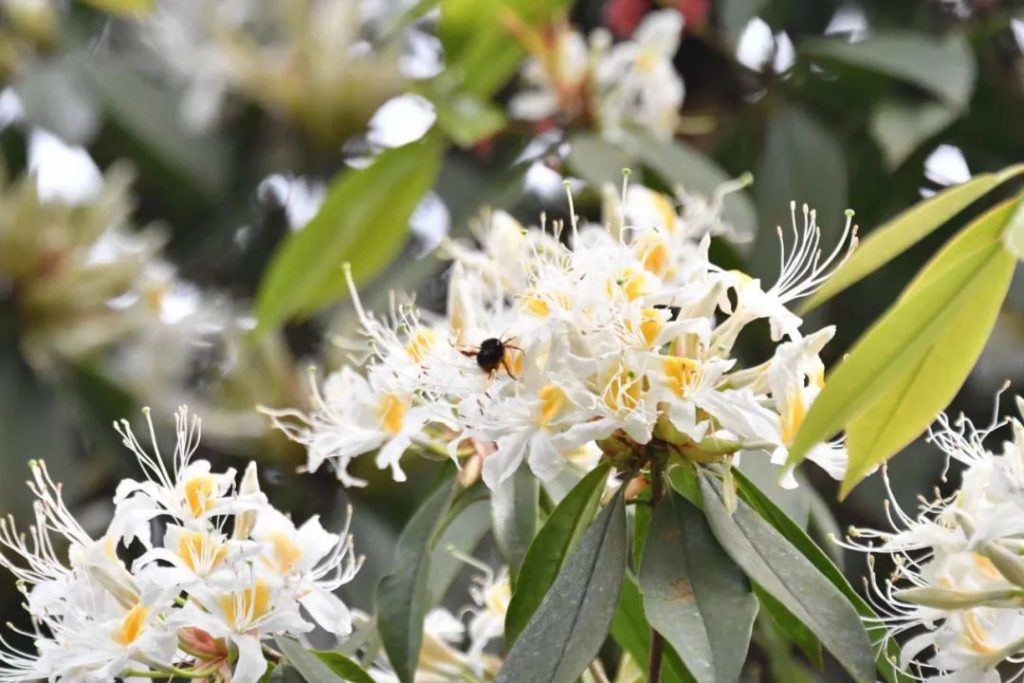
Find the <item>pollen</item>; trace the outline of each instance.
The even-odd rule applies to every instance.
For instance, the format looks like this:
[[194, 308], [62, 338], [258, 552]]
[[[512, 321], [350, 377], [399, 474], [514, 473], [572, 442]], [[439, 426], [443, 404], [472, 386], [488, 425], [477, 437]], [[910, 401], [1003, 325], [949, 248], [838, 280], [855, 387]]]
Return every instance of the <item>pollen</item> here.
[[541, 405], [540, 410], [540, 418], [539, 423], [541, 427], [547, 427], [563, 410], [567, 401], [567, 397], [560, 387], [554, 384], [547, 384], [540, 389], [539, 396]]
[[668, 388], [678, 397], [683, 397], [695, 382], [699, 368], [697, 362], [691, 359], [677, 356], [667, 356], [662, 359], [662, 369], [665, 382]]
[[379, 421], [380, 426], [387, 432], [392, 435], [396, 435], [401, 432], [404, 422], [404, 418], [408, 408], [407, 403], [398, 396], [390, 393], [383, 396], [378, 407]]
[[636, 332], [638, 327], [645, 344], [645, 348], [652, 348], [664, 325], [664, 314], [660, 311], [652, 307], [646, 307], [640, 311], [640, 316], [641, 320], [639, 325], [634, 325], [631, 321], [627, 321], [626, 328], [631, 332]]
[[137, 640], [144, 628], [149, 611], [149, 609], [141, 605], [137, 605], [126, 613], [120, 628], [115, 634], [114, 639], [119, 643], [123, 645], [129, 645]]
[[524, 298], [524, 306], [525, 310], [534, 315], [543, 318], [548, 316], [550, 312], [550, 308], [546, 301], [535, 295]]
[[185, 498], [192, 516], [198, 518], [211, 510], [214, 504], [216, 484], [212, 474], [201, 474], [191, 478], [184, 482]]

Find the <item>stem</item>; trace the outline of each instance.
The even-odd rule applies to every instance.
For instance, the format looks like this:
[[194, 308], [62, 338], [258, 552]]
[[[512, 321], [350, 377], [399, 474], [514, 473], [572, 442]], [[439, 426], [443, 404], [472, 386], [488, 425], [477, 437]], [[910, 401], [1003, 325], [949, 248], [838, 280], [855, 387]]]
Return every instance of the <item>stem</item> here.
[[[652, 627], [651, 631], [647, 683], [660, 683], [664, 643], [662, 635]], [[662, 475], [663, 461], [663, 453], [655, 451], [650, 461], [651, 473], [651, 507], [653, 516], [653, 511], [661, 500], [665, 492], [665, 481]]]

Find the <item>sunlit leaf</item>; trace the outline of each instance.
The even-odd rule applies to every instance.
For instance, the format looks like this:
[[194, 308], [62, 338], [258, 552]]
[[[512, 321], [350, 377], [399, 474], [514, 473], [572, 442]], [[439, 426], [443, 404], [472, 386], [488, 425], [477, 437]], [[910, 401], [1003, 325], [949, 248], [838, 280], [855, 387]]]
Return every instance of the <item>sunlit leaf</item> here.
[[700, 510], [678, 494], [668, 493], [655, 509], [640, 573], [640, 582], [646, 614], [652, 626], [672, 645], [696, 680], [705, 683], [738, 681], [744, 663], [758, 604], [745, 577], [717, 542]]
[[[1000, 237], [1014, 205], [1005, 203], [979, 218], [933, 260], [942, 266], [928, 267], [889, 310], [865, 334], [830, 376], [808, 413], [790, 451], [790, 464], [801, 461], [810, 449], [865, 414], [868, 421], [859, 423], [849, 444], [850, 464], [840, 495], [844, 495], [875, 466], [921, 433], [947, 404], [967, 376], [989, 332], [1013, 272], [1015, 260], [1002, 246]], [[899, 425], [883, 417], [880, 402], [901, 415]]]
[[255, 308], [260, 328], [271, 328], [296, 314], [308, 314], [330, 303], [342, 294], [346, 287], [342, 265], [350, 261], [354, 280], [359, 284], [372, 278], [392, 261], [406, 240], [410, 215], [437, 175], [443, 147], [437, 134], [428, 134], [424, 139], [381, 153], [367, 168], [346, 171], [332, 184], [320, 209], [304, 228], [288, 236], [275, 255], [260, 285]]
[[854, 253], [802, 307], [802, 313], [815, 308], [890, 261], [927, 235], [946, 223], [976, 200], [987, 194], [1002, 184], [1024, 173], [1024, 165], [1016, 165], [996, 174], [981, 174], [963, 184], [949, 188], [917, 204], [871, 232], [859, 245]]
[[352, 683], [374, 683], [373, 679], [364, 669], [351, 659], [337, 652], [315, 650], [311, 653], [322, 661], [329, 669], [343, 680]]
[[513, 643], [539, 606], [552, 585], [570, 553], [583, 535], [593, 518], [608, 478], [609, 466], [604, 462], [579, 482], [562, 500], [548, 518], [530, 545], [523, 562], [519, 577], [506, 614], [505, 635], [507, 643]]
[[434, 492], [412, 517], [399, 538], [394, 569], [379, 581], [375, 596], [378, 630], [390, 663], [399, 679], [404, 683], [411, 683], [418, 663], [422, 640], [424, 619], [429, 606], [429, 588], [430, 558], [441, 523], [451, 505], [453, 484], [448, 483]]
[[497, 676], [496, 683], [574, 683], [597, 654], [606, 637], [617, 603], [626, 568], [628, 545], [624, 500], [621, 489], [609, 505], [603, 509], [567, 560], [545, 598], [516, 641]]
[[721, 483], [705, 475], [699, 480], [705, 515], [718, 542], [747, 575], [788, 610], [815, 635], [855, 681], [869, 683], [875, 680], [874, 657], [869, 640], [856, 610], [843, 593], [773, 527], [741, 500], [732, 514], [726, 508]]
[[130, 16], [144, 15], [152, 11], [156, 5], [156, 0], [80, 0], [85, 4], [89, 5], [97, 9], [115, 14]]
[[975, 64], [973, 52], [964, 36], [954, 34], [940, 40], [921, 33], [903, 32], [878, 32], [864, 40], [851, 42], [844, 39], [826, 38], [804, 41], [801, 45], [801, 54], [825, 62], [836, 62], [869, 70], [911, 83], [927, 91], [956, 109], [964, 109], [973, 91], [975, 76]]

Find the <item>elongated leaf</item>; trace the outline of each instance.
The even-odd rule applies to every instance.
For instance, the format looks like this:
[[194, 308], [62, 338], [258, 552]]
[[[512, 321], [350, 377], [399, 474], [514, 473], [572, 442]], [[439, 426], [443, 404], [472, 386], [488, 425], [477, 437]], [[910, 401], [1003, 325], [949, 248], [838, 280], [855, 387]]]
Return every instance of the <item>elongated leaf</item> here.
[[[309, 650], [298, 641], [286, 636], [278, 636], [276, 640], [276, 644], [291, 666], [299, 672], [308, 683], [339, 683], [346, 680], [341, 677], [326, 663], [319, 658], [313, 651]], [[356, 683], [364, 683], [360, 679], [352, 678]]]
[[872, 111], [869, 129], [881, 148], [888, 167], [893, 170], [899, 166], [925, 142], [950, 125], [957, 117], [957, 110], [944, 103], [930, 100], [922, 102], [884, 101]]
[[115, 14], [127, 16], [135, 16], [147, 14], [153, 10], [156, 4], [155, 0], [81, 0], [85, 4], [93, 6], [97, 9]]
[[[658, 175], [665, 184], [671, 187], [681, 186], [687, 192], [697, 192], [712, 198], [721, 185], [733, 179], [712, 160], [679, 139], [668, 142], [656, 138], [645, 132], [634, 131], [627, 134], [631, 151], [643, 165]], [[739, 190], [724, 196], [722, 217], [742, 235], [754, 236], [757, 226], [757, 218], [753, 204], [745, 191]]]
[[505, 635], [507, 644], [514, 642], [541, 603], [573, 548], [582, 536], [593, 518], [608, 478], [609, 468], [603, 463], [581, 480], [563, 499], [548, 518], [528, 549], [506, 616]]
[[598, 190], [608, 183], [619, 188], [623, 181], [623, 169], [637, 170], [637, 158], [617, 144], [607, 140], [597, 133], [576, 133], [569, 140], [569, 150], [566, 161], [572, 173], [585, 180]]
[[807, 658], [819, 671], [825, 666], [821, 641], [795, 616], [780, 602], [769, 593], [755, 583], [754, 590], [763, 612], [768, 615], [772, 622], [782, 635], [790, 642], [796, 645]]
[[[611, 633], [616, 642], [638, 663], [645, 663], [649, 658], [651, 630], [643, 606], [643, 599], [636, 580], [631, 574], [627, 573], [620, 593], [618, 606], [611, 625]], [[678, 656], [669, 643], [663, 653], [662, 683], [688, 683], [694, 679], [686, 670]]]
[[814, 633], [855, 681], [869, 683], [876, 677], [871, 646], [857, 612], [842, 592], [774, 528], [740, 499], [734, 513], [730, 515], [725, 505], [721, 484], [703, 475], [700, 484], [704, 511], [715, 537], [729, 555], [748, 575]]
[[975, 65], [973, 53], [964, 36], [956, 35], [943, 39], [936, 39], [920, 33], [902, 32], [879, 33], [864, 40], [852, 43], [842, 39], [822, 39], [805, 41], [801, 46], [801, 55], [866, 69], [911, 83], [931, 93], [951, 106], [961, 110], [965, 107], [972, 93], [975, 79]]
[[[799, 462], [813, 446], [864, 414], [874, 421], [860, 423], [850, 443], [850, 465], [840, 494], [844, 496], [869, 470], [922, 432], [945, 406], [966, 378], [990, 330], [1016, 261], [1004, 250], [998, 238], [981, 239], [973, 236], [999, 235], [1005, 226], [1013, 206], [1004, 203], [965, 228], [964, 238], [956, 240], [932, 260], [939, 265], [927, 267], [895, 305], [859, 340], [847, 358], [836, 368], [809, 411], [790, 451], [790, 463]], [[896, 426], [883, 419], [878, 404], [883, 401], [892, 411], [901, 400], [896, 396], [910, 387], [917, 387], [921, 401], [900, 411], [902, 422]], [[960, 355], [952, 358], [939, 347], [946, 345]], [[937, 382], [934, 389], [924, 389], [920, 383]], [[974, 324], [973, 328], [963, 328], [964, 321]]]
[[350, 261], [353, 277], [358, 285], [373, 277], [393, 259], [405, 242], [410, 215], [437, 175], [443, 148], [437, 133], [431, 133], [421, 140], [381, 153], [371, 165], [363, 169], [346, 171], [333, 183], [319, 211], [303, 229], [288, 236], [275, 255], [260, 285], [255, 308], [260, 327], [264, 329], [275, 326], [295, 314], [308, 314], [331, 302], [344, 292], [346, 286], [342, 264]]
[[312, 651], [312, 654], [322, 661], [334, 673], [338, 675], [341, 679], [350, 683], [374, 683], [373, 679], [361, 666], [351, 659], [340, 653], [329, 651]]
[[609, 505], [602, 511], [568, 559], [545, 598], [510, 651], [495, 683], [573, 683], [594, 659], [606, 637], [615, 611], [625, 572], [628, 552], [624, 498], [621, 489]]
[[440, 524], [452, 502], [453, 483], [448, 483], [434, 492], [413, 516], [399, 538], [394, 570], [380, 579], [375, 595], [378, 628], [385, 650], [398, 678], [405, 683], [411, 683], [418, 663], [422, 641], [423, 625], [428, 606], [429, 591], [430, 557]]
[[[870, 622], [878, 617], [871, 607], [850, 584], [842, 572], [823, 549], [819, 547], [803, 528], [798, 525], [742, 472], [733, 469], [741, 498], [755, 511], [778, 531], [820, 571], [851, 603], [864, 620]], [[877, 653], [876, 666], [886, 680], [891, 682], [907, 680], [890, 662], [899, 661], [899, 647], [894, 641], [890, 640], [886, 651]], [[872, 642], [880, 642], [885, 632], [884, 627], [867, 625], [867, 631]]]
[[640, 575], [640, 582], [646, 614], [651, 624], [672, 645], [696, 680], [702, 683], [725, 683], [738, 680], [746, 657], [758, 604], [744, 575], [719, 545], [700, 510], [678, 494], [670, 493], [659, 504], [654, 512]]
[[815, 308], [884, 265], [923, 238], [946, 223], [971, 204], [1004, 183], [1024, 173], [1024, 165], [1015, 165], [997, 174], [981, 174], [963, 184], [949, 188], [924, 201], [920, 202], [875, 230], [861, 242], [851, 257], [835, 271], [824, 285], [803, 304], [801, 311], [806, 312]]
[[539, 506], [539, 482], [525, 462], [511, 477], [501, 483], [491, 496], [491, 513], [495, 539], [509, 567], [511, 575], [517, 579], [520, 565], [537, 530]]
[[480, 499], [463, 508], [446, 526], [443, 532], [438, 538], [431, 556], [429, 578], [429, 592], [431, 604], [439, 603], [456, 577], [466, 566], [464, 561], [452, 553], [453, 549], [465, 555], [472, 556], [475, 549], [483, 537], [491, 528], [488, 511], [489, 501]]

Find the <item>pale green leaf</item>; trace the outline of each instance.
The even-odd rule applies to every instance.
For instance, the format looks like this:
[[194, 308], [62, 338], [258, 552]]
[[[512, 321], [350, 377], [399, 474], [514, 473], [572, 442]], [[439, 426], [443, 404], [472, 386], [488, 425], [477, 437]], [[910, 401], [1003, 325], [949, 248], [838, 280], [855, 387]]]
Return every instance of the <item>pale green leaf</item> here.
[[782, 535], [743, 501], [738, 501], [736, 510], [731, 514], [726, 507], [721, 482], [704, 475], [699, 480], [704, 511], [715, 537], [729, 555], [760, 588], [773, 597], [814, 634], [857, 683], [869, 683], [875, 680], [874, 654], [859, 615], [845, 595]]
[[976, 200], [1024, 172], [1024, 165], [1016, 165], [996, 174], [982, 174], [961, 185], [949, 188], [915, 205], [875, 230], [861, 242], [851, 257], [836, 270], [822, 287], [803, 304], [801, 311], [806, 312], [815, 308], [884, 265], [921, 239], [946, 223]]
[[[330, 666], [319, 658], [314, 651], [308, 649], [298, 641], [288, 636], [278, 636], [275, 640], [278, 647], [290, 665], [299, 672], [307, 683], [344, 683], [345, 679], [341, 678]], [[355, 683], [363, 683], [360, 679], [352, 678]]]
[[607, 464], [602, 463], [578, 483], [562, 500], [551, 514], [529, 546], [506, 614], [505, 627], [506, 643], [514, 642], [531, 617], [540, 605], [572, 550], [579, 541], [593, 518], [607, 481], [609, 469]]
[[626, 568], [628, 545], [624, 500], [621, 489], [609, 505], [600, 513], [569, 557], [543, 601], [513, 646], [496, 678], [496, 683], [574, 683], [596, 656], [607, 635], [616, 607]]
[[525, 461], [513, 475], [505, 480], [491, 493], [491, 514], [495, 539], [513, 577], [518, 578], [519, 569], [537, 529], [539, 508], [539, 481], [529, 468]]
[[961, 110], [965, 108], [973, 91], [976, 71], [973, 53], [966, 39], [957, 33], [944, 38], [934, 38], [919, 32], [877, 32], [864, 40], [851, 43], [844, 39], [826, 38], [805, 41], [801, 45], [801, 55], [827, 62], [832, 61], [868, 70], [911, 83], [929, 92], [952, 107]]
[[351, 659], [344, 655], [338, 652], [313, 650], [312, 654], [322, 661], [329, 669], [343, 680], [352, 683], [374, 683], [373, 679], [361, 666]]
[[618, 188], [623, 184], [623, 170], [637, 171], [637, 159], [620, 146], [605, 139], [598, 134], [586, 132], [573, 135], [569, 140], [569, 151], [565, 161], [572, 174], [583, 179], [598, 190], [608, 184]]
[[89, 5], [97, 9], [114, 14], [129, 16], [137, 16], [147, 14], [155, 8], [156, 4], [156, 0], [80, 0], [85, 4]]
[[910, 102], [888, 100], [879, 104], [872, 112], [869, 125], [872, 134], [879, 144], [889, 168], [894, 169], [904, 162], [923, 143], [947, 127], [957, 117], [957, 110], [944, 103], [936, 101]]
[[446, 92], [430, 97], [435, 107], [438, 124], [448, 137], [460, 147], [470, 147], [504, 128], [506, 121], [503, 110], [488, 102], [472, 95]]
[[438, 134], [428, 134], [424, 139], [381, 153], [367, 168], [345, 171], [333, 182], [319, 211], [303, 229], [289, 235], [274, 256], [260, 285], [255, 308], [260, 329], [270, 328], [299, 313], [308, 314], [337, 299], [346, 289], [342, 263], [350, 261], [353, 277], [357, 285], [371, 279], [392, 261], [407, 238], [409, 217], [438, 174], [443, 149]]
[[670, 491], [655, 508], [639, 578], [646, 614], [652, 627], [662, 634], [679, 655], [694, 678], [701, 683], [725, 683], [738, 680], [745, 660], [758, 603], [745, 577], [719, 545], [700, 510], [680, 495]]

